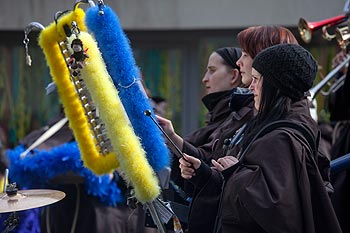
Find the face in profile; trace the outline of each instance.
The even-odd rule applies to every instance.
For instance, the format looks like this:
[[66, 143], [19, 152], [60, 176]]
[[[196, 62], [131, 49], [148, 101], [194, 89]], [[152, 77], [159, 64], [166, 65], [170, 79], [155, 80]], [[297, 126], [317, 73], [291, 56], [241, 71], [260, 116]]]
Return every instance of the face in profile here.
[[258, 111], [259, 109], [259, 108], [261, 100], [261, 92], [263, 80], [263, 78], [259, 72], [253, 68], [252, 67], [251, 78], [252, 80], [250, 85], [249, 88], [254, 94], [254, 106]]
[[231, 90], [233, 87], [233, 73], [234, 69], [224, 64], [224, 60], [223, 59], [220, 55], [215, 52], [214, 51], [209, 58], [206, 72], [202, 80], [202, 82], [204, 85], [206, 92], [206, 94], [209, 94], [217, 92]]
[[252, 80], [252, 67], [253, 59], [247, 52], [243, 51], [242, 50], [242, 55], [236, 64], [240, 67], [240, 72], [242, 77], [242, 81], [245, 86], [249, 86]]

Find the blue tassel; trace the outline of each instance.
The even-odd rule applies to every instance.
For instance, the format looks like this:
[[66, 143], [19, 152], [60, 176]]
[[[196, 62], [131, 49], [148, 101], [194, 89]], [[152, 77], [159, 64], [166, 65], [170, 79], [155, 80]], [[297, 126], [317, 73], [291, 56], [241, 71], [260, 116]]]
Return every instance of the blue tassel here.
[[103, 6], [104, 15], [99, 14], [99, 6], [87, 8], [85, 20], [88, 30], [93, 33], [97, 42], [110, 75], [119, 92], [119, 95], [125, 109], [137, 136], [141, 138], [141, 143], [146, 153], [148, 161], [155, 171], [159, 171], [170, 164], [170, 154], [161, 132], [150, 118], [144, 115], [144, 110], [149, 110], [153, 111], [150, 103], [139, 81], [139, 71], [136, 65], [128, 39], [122, 29], [117, 16], [109, 6]]
[[94, 196], [100, 199], [101, 202], [110, 206], [115, 206], [119, 203], [124, 203], [125, 200], [119, 188], [109, 175], [97, 176], [85, 167], [80, 159], [80, 153], [76, 142], [70, 142], [54, 147], [50, 150], [41, 150], [35, 149], [23, 159], [20, 158], [20, 154], [25, 151], [24, 145], [20, 145], [13, 149], [5, 151], [10, 161], [9, 174], [10, 180], [17, 183], [20, 187], [37, 188], [46, 188], [53, 177], [64, 174], [69, 171], [71, 171], [77, 175], [84, 177], [84, 183], [87, 194]]

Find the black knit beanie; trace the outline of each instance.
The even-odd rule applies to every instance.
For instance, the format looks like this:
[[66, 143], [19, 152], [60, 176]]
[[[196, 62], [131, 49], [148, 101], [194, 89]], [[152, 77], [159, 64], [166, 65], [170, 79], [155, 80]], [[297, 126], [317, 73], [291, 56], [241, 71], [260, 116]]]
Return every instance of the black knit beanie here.
[[305, 92], [311, 88], [317, 72], [317, 63], [311, 54], [301, 46], [294, 44], [280, 44], [268, 48], [261, 51], [255, 58], [252, 65], [263, 77], [264, 79], [269, 81], [285, 95], [293, 99], [298, 100], [302, 98]]
[[238, 69], [239, 71], [239, 66], [236, 64], [237, 60], [241, 57], [242, 53], [240, 48], [232, 47], [226, 47], [218, 49], [215, 52], [219, 54], [225, 61], [226, 63], [234, 69]]

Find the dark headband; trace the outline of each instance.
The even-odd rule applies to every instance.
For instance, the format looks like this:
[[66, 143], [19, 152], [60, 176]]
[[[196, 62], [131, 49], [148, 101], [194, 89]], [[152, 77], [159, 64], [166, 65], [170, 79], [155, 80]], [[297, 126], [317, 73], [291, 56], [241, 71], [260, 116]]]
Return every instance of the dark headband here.
[[225, 47], [223, 48], [217, 49], [215, 52], [217, 53], [224, 59], [226, 63], [234, 69], [239, 69], [239, 66], [236, 65], [237, 60], [240, 58], [242, 53], [240, 48], [232, 47]]

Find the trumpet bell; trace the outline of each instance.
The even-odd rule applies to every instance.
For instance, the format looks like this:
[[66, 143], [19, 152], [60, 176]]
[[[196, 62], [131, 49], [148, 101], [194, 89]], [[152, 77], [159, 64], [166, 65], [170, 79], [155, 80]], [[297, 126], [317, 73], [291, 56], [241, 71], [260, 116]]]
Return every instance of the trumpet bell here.
[[346, 14], [344, 15], [340, 15], [330, 18], [315, 22], [308, 22], [306, 19], [302, 18], [299, 19], [298, 28], [299, 33], [301, 37], [305, 43], [309, 43], [311, 40], [313, 31], [314, 31], [320, 28], [323, 28], [323, 37], [328, 40], [332, 40], [335, 36], [333, 35], [329, 35], [326, 28], [336, 25], [345, 21], [350, 17]]
[[300, 18], [299, 21], [298, 26], [298, 30], [301, 37], [305, 43], [309, 43], [311, 41], [312, 35], [312, 31], [308, 24], [308, 23], [304, 18]]

